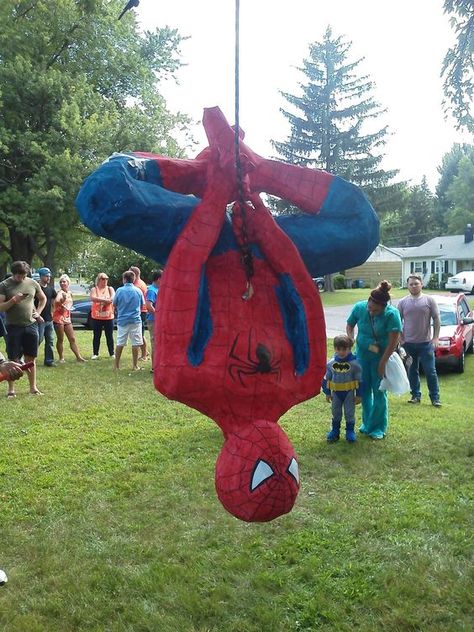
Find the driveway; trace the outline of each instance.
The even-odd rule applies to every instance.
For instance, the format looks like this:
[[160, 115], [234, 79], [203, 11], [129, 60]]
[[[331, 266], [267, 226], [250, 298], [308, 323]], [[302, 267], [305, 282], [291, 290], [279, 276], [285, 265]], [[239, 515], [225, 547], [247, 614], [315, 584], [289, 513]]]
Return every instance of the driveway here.
[[325, 307], [324, 310], [326, 325], [326, 334], [328, 338], [333, 338], [337, 335], [346, 333], [346, 322], [352, 308], [352, 305], [344, 306]]
[[[353, 304], [349, 305], [330, 307], [324, 307], [324, 311], [326, 324], [326, 334], [328, 338], [333, 338], [337, 335], [346, 333], [346, 322], [353, 306]], [[396, 306], [399, 299], [393, 299], [391, 305]]]

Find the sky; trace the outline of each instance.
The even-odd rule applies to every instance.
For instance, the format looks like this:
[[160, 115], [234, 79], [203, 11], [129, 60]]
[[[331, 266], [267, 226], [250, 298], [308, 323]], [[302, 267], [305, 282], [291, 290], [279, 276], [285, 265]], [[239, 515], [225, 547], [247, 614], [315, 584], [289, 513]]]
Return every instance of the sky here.
[[[445, 120], [442, 107], [443, 93], [440, 71], [444, 55], [455, 39], [448, 17], [442, 11], [443, 0], [400, 0], [396, 2], [380, 0], [329, 0], [325, 3], [314, 0], [240, 0], [240, 126], [245, 130], [246, 142], [254, 151], [266, 157], [276, 156], [269, 140], [285, 141], [288, 137], [290, 125], [279, 109], [289, 107], [279, 91], [299, 95], [299, 83], [307, 79], [298, 69], [308, 54], [310, 43], [320, 41], [329, 24], [334, 34], [352, 42], [350, 61], [365, 58], [359, 67], [360, 74], [368, 74], [375, 83], [373, 96], [388, 111], [380, 120], [380, 127], [388, 125], [390, 136], [384, 150], [383, 168], [400, 170], [398, 178], [418, 185], [425, 174], [433, 191], [439, 178], [437, 167], [454, 142], [472, 142], [472, 138], [455, 130], [453, 120]], [[234, 90], [235, 0], [141, 0], [136, 14], [142, 28], [169, 27], [178, 29], [181, 35], [189, 37], [181, 46], [183, 66], [177, 73], [178, 84], [170, 80], [159, 86], [171, 110], [186, 113], [195, 121], [192, 132], [197, 142], [195, 153], [208, 144], [201, 123], [203, 108], [219, 105], [230, 123], [235, 121]]]

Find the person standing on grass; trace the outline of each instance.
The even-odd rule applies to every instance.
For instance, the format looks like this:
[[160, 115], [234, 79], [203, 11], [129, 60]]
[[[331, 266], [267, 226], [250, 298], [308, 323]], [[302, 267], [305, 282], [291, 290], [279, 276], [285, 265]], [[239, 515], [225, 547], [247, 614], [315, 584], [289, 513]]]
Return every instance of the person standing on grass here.
[[361, 402], [361, 377], [362, 369], [356, 358], [351, 351], [353, 344], [352, 340], [346, 335], [337, 335], [333, 342], [335, 353], [332, 359], [328, 362], [325, 377], [322, 384], [322, 389], [326, 396], [326, 400], [332, 403], [332, 426], [330, 431], [327, 435], [327, 441], [332, 444], [340, 439], [340, 429], [343, 412], [345, 417], [346, 427], [345, 435], [346, 441], [352, 443], [356, 441], [355, 426], [355, 406]]
[[[11, 266], [12, 276], [0, 283], [0, 311], [6, 312], [7, 344], [7, 354], [10, 361], [18, 363], [23, 356], [26, 362], [33, 362], [33, 366], [28, 371], [30, 395], [41, 395], [36, 382], [36, 361], [39, 340], [38, 325], [43, 320], [41, 314], [45, 306], [47, 299], [40, 286], [37, 282], [26, 276], [31, 271], [28, 263], [24, 261], [14, 261]], [[8, 390], [7, 397], [13, 399], [16, 395], [13, 380], [8, 380]], [[38, 305], [35, 309], [34, 298], [38, 298]]]
[[146, 307], [148, 312], [147, 317], [147, 326], [150, 337], [151, 353], [152, 367], [151, 372], [153, 372], [154, 352], [154, 317], [155, 309], [158, 298], [159, 287], [161, 280], [162, 273], [161, 270], [156, 270], [152, 276], [152, 284], [148, 287], [146, 297]]
[[412, 360], [408, 373], [412, 398], [407, 403], [414, 404], [420, 404], [421, 397], [419, 367], [421, 363], [427, 382], [428, 390], [432, 405], [436, 407], [441, 407], [439, 392], [439, 384], [435, 362], [435, 350], [439, 343], [440, 321], [440, 316], [438, 304], [431, 296], [422, 293], [423, 285], [421, 276], [417, 274], [410, 274], [407, 279], [407, 286], [409, 294], [401, 299], [397, 305], [403, 324], [402, 339], [403, 347]]
[[113, 299], [116, 291], [108, 285], [108, 275], [102, 272], [97, 275], [94, 286], [91, 291], [90, 297], [92, 302], [91, 312], [91, 316], [93, 327], [93, 354], [91, 359], [95, 360], [99, 358], [99, 353], [101, 336], [103, 330], [105, 333], [106, 341], [110, 358], [114, 356], [114, 347], [113, 330], [114, 312]]
[[133, 271], [129, 270], [123, 273], [123, 286], [118, 289], [112, 301], [117, 313], [117, 343], [115, 353], [115, 359], [114, 370], [120, 370], [120, 361], [124, 346], [126, 346], [129, 337], [130, 337], [132, 348], [132, 370], [139, 370], [138, 363], [139, 351], [143, 344], [142, 327], [141, 310], [145, 303], [144, 297], [142, 291], [134, 285], [135, 275]]
[[[39, 322], [38, 328], [39, 330], [39, 346], [44, 341], [44, 366], [48, 367], [52, 367], [56, 366], [54, 360], [54, 327], [52, 313], [52, 308], [53, 302], [57, 295], [56, 291], [51, 283], [51, 272], [49, 268], [43, 267], [38, 270], [38, 274], [40, 275], [39, 284], [46, 297], [46, 304], [41, 314], [43, 322]], [[39, 301], [35, 298], [35, 306], [37, 307]]]
[[60, 288], [54, 301], [53, 320], [57, 338], [57, 342], [56, 346], [59, 357], [59, 363], [65, 363], [64, 352], [64, 335], [68, 339], [70, 347], [78, 362], [86, 362], [79, 350], [74, 334], [70, 311], [73, 304], [72, 294], [69, 288], [70, 284], [70, 277], [66, 274], [62, 274], [59, 280]]
[[366, 434], [374, 439], [383, 439], [387, 431], [388, 423], [388, 403], [387, 392], [379, 390], [380, 382], [385, 373], [385, 369], [388, 359], [398, 344], [402, 327], [400, 315], [397, 309], [389, 304], [391, 284], [384, 279], [371, 293], [368, 300], [357, 302], [354, 306], [347, 321], [346, 332], [350, 339], [354, 341], [354, 333], [356, 324], [358, 329], [357, 338], [357, 358], [362, 368], [362, 379], [364, 386], [362, 396], [362, 424], [359, 429], [361, 433]]
[[139, 288], [143, 295], [144, 303], [140, 313], [142, 324], [142, 336], [143, 342], [141, 348], [141, 354], [139, 358], [140, 361], [144, 361], [148, 360], [148, 356], [147, 345], [145, 336], [145, 332], [147, 316], [146, 300], [147, 286], [145, 282], [141, 278], [141, 272], [139, 268], [135, 266], [131, 266], [130, 269], [135, 275], [135, 279], [134, 283], [135, 287]]

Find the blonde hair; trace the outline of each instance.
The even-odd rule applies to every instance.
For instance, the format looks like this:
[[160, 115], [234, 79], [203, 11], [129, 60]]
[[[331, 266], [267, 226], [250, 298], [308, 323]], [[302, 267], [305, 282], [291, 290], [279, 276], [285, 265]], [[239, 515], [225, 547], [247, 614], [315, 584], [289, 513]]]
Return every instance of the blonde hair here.
[[103, 278], [107, 280], [109, 278], [107, 274], [103, 272], [99, 272], [101, 273], [98, 273], [95, 280], [95, 284], [96, 286], [98, 285], [98, 281], [102, 279]]
[[66, 274], [62, 274], [59, 279], [59, 283], [60, 282], [64, 280], [68, 282], [69, 285], [70, 283], [70, 277]]

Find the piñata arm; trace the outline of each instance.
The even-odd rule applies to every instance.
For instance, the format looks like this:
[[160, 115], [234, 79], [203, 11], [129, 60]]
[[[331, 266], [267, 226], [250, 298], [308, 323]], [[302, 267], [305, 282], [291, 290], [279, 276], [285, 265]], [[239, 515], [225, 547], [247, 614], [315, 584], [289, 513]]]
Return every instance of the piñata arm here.
[[196, 208], [178, 238], [170, 254], [160, 288], [160, 294], [155, 319], [157, 358], [155, 365], [155, 383], [159, 390], [169, 397], [179, 399], [179, 393], [186, 389], [179, 388], [179, 382], [182, 377], [178, 375], [180, 367], [193, 365], [190, 359], [190, 347], [198, 321], [197, 316], [198, 307], [206, 288], [205, 266], [219, 236], [226, 216], [226, 205], [231, 187], [226, 179], [215, 174], [219, 171], [217, 163], [210, 161], [208, 169], [208, 183], [202, 201]]
[[[279, 278], [280, 286], [277, 291], [282, 311], [285, 315], [285, 325], [289, 339], [304, 345], [305, 349], [299, 349], [293, 344], [296, 372], [311, 385], [316, 380], [319, 385], [326, 365], [326, 343], [324, 315], [320, 298], [295, 246], [277, 224], [275, 220], [258, 196], [254, 195], [252, 201], [255, 211], [248, 211], [247, 215], [252, 237]], [[305, 364], [303, 364], [302, 356], [306, 356]]]

